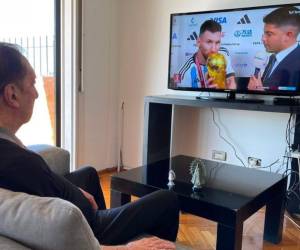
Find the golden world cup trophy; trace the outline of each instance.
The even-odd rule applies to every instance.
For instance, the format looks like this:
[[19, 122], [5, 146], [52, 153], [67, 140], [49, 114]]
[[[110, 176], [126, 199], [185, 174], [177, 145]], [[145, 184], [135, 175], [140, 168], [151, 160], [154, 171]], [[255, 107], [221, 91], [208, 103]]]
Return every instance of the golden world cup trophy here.
[[213, 83], [217, 85], [217, 88], [221, 89], [225, 89], [226, 73], [226, 61], [225, 56], [219, 53], [211, 53], [208, 57], [207, 61], [207, 65], [209, 78], [214, 78]]

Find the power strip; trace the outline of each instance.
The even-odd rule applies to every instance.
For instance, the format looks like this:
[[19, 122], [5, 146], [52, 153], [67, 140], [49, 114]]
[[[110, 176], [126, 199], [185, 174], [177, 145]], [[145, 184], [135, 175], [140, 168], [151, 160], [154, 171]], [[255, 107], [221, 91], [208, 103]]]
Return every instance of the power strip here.
[[293, 158], [300, 159], [300, 152], [297, 150], [293, 151], [292, 150], [289, 154], [289, 157]]

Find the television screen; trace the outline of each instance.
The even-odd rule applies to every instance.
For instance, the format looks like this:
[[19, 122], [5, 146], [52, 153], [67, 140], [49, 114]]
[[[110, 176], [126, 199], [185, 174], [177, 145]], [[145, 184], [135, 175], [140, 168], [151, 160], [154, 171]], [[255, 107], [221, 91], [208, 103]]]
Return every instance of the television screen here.
[[168, 86], [170, 89], [183, 90], [209, 91], [243, 93], [252, 93], [282, 95], [298, 95], [300, 91], [300, 47], [298, 46], [300, 26], [300, 4], [287, 4], [283, 5], [213, 11], [171, 14], [171, 18]]

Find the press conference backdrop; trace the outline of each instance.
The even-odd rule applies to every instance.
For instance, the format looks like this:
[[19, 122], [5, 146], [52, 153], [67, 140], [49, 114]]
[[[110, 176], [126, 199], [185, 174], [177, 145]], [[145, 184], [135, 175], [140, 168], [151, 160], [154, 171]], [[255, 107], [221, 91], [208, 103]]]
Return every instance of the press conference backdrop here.
[[[172, 24], [171, 43], [170, 77], [177, 73], [182, 66], [198, 49], [196, 42], [198, 37], [201, 24], [205, 21], [211, 19], [221, 24], [222, 28], [222, 35], [221, 46], [228, 50], [232, 65], [233, 68], [237, 77], [248, 77], [254, 74], [255, 64], [255, 57], [267, 58], [268, 55], [261, 40], [264, 26], [263, 17], [278, 7], [272, 8], [254, 9], [223, 12], [216, 12], [181, 15], [177, 15], [173, 16]], [[300, 8], [300, 5], [294, 7]]]

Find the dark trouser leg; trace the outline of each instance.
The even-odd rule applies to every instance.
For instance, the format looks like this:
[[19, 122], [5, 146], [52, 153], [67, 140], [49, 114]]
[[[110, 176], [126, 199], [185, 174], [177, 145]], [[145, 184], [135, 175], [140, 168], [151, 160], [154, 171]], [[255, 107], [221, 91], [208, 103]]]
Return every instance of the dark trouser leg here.
[[95, 234], [101, 244], [112, 245], [121, 244], [127, 242], [136, 237], [143, 234], [151, 234], [167, 240], [175, 241], [177, 236], [179, 220], [179, 210], [177, 196], [172, 191], [161, 190], [143, 197], [140, 199], [131, 203], [126, 204], [120, 207], [106, 210], [97, 211], [97, 221], [95, 227], [97, 232]]
[[93, 195], [98, 206], [100, 210], [105, 209], [106, 209], [105, 201], [104, 198], [103, 193], [101, 188], [97, 171], [92, 167], [84, 167], [64, 176], [67, 179], [72, 183], [78, 187], [79, 187]]

